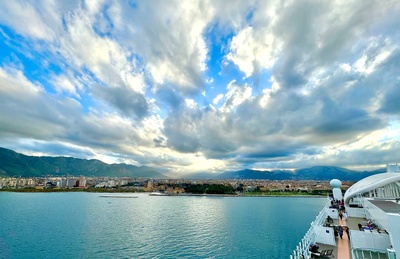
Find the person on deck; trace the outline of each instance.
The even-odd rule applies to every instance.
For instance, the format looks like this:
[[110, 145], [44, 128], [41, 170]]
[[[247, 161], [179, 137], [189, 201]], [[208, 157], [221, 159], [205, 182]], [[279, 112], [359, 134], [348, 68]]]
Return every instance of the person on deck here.
[[349, 227], [346, 227], [346, 230], [345, 230], [349, 240], [350, 240]]
[[313, 253], [318, 253], [319, 251], [318, 252], [319, 246], [316, 244], [311, 244], [310, 247], [310, 251]]
[[360, 231], [363, 231], [363, 228], [361, 224], [359, 223], [358, 222], [358, 227]]
[[338, 232], [341, 239], [343, 239], [343, 230], [342, 226], [339, 226], [338, 228]]

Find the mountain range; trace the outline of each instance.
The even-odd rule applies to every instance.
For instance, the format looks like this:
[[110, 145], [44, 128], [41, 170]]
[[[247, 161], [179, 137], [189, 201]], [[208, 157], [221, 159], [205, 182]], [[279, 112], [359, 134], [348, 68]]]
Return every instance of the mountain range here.
[[[91, 160], [68, 157], [28, 156], [0, 147], [0, 176], [11, 177], [38, 177], [46, 175], [61, 176], [69, 175], [74, 176], [82, 176], [95, 177], [104, 176], [113, 177], [152, 178], [167, 179], [168, 177], [162, 174], [152, 167], [123, 164], [107, 164], [99, 160], [91, 159]], [[252, 179], [275, 180], [330, 180], [335, 178], [344, 181], [357, 181], [368, 176], [378, 173], [382, 173], [386, 169], [381, 169], [373, 171], [365, 171], [361, 172], [333, 166], [314, 166], [314, 167], [299, 169], [293, 171], [289, 170], [279, 170], [263, 171], [247, 169], [237, 171], [225, 172], [220, 174], [202, 173], [185, 176], [185, 178], [192, 179]]]
[[71, 175], [72, 176], [90, 176], [97, 177], [101, 176], [116, 177], [128, 177], [137, 178], [141, 177], [166, 179], [168, 177], [160, 173], [153, 168], [145, 166], [138, 167], [138, 166], [123, 164], [107, 164], [99, 160], [91, 159], [91, 160], [68, 157], [27, 156], [4, 148], [0, 148], [0, 176], [23, 177], [38, 177], [46, 175], [61, 176]]
[[263, 171], [247, 169], [241, 170], [240, 171], [226, 172], [221, 174], [216, 177], [218, 179], [254, 179], [277, 180], [306, 180], [325, 181], [334, 179], [338, 179], [342, 181], [357, 181], [374, 174], [386, 172], [386, 169], [382, 169], [371, 171], [365, 171], [361, 172], [339, 167], [331, 166], [314, 166], [314, 167], [298, 169], [293, 171], [289, 170], [281, 170]]

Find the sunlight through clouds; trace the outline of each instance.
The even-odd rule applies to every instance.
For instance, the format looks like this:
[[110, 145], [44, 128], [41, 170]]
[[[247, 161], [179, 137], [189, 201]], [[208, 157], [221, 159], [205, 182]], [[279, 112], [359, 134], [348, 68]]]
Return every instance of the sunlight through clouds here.
[[27, 154], [95, 158], [110, 163], [124, 163], [153, 167], [168, 175], [181, 176], [191, 173], [214, 173], [247, 168], [297, 168], [316, 165], [333, 165], [351, 168], [374, 168], [395, 160], [400, 146], [400, 78], [398, 74], [400, 66], [400, 15], [400, 3], [396, 1], [257, 1], [186, 1], [170, 0], [130, 1], [88, 0], [60, 1], [21, 1], [0, 2], [0, 146]]

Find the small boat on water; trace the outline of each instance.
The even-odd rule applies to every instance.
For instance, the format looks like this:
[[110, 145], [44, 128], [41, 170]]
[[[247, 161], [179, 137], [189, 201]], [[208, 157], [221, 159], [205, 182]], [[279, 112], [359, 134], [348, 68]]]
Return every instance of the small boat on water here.
[[120, 196], [114, 195], [103, 195], [98, 197], [105, 198], [138, 198], [138, 196], [128, 196], [118, 195]]
[[151, 196], [167, 196], [167, 194], [162, 192], [156, 191], [153, 192], [148, 195]]

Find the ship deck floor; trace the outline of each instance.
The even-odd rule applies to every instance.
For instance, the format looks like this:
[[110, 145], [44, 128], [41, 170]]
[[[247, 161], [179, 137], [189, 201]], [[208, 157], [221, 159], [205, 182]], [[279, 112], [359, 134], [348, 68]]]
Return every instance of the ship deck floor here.
[[[320, 250], [328, 250], [333, 249], [333, 258], [344, 259], [350, 259], [351, 257], [351, 250], [350, 241], [346, 233], [344, 233], [341, 240], [339, 236], [336, 239], [336, 246], [322, 244], [318, 244]], [[338, 225], [345, 226], [349, 227], [350, 230], [358, 230], [358, 223], [362, 221], [366, 221], [366, 218], [350, 217], [347, 220], [334, 219], [333, 225]], [[327, 258], [325, 257], [321, 257], [315, 256], [311, 258]]]
[[[344, 259], [350, 259], [351, 257], [350, 241], [348, 235], [345, 233], [343, 233], [343, 235], [342, 239], [340, 238], [337, 239], [337, 258]], [[342, 226], [348, 226], [348, 222], [347, 222], [348, 220], [350, 224], [350, 220], [349, 217], [346, 221], [343, 217], [343, 219], [339, 219], [339, 224]], [[349, 227], [351, 230], [350, 226]]]
[[[318, 243], [319, 250], [333, 250], [333, 256], [330, 258], [344, 259], [352, 259], [351, 251], [351, 247], [350, 240], [346, 233], [344, 231], [342, 238], [336, 237], [336, 246], [322, 244]], [[359, 231], [358, 223], [367, 221], [367, 219], [359, 217], [348, 217], [347, 220], [334, 219], [332, 225], [339, 226], [337, 225], [345, 226], [349, 227], [350, 230], [354, 230]], [[381, 255], [374, 257], [373, 253], [368, 255], [373, 257], [370, 258], [388, 258]], [[330, 257], [323, 257], [313, 256], [310, 258], [328, 258]], [[356, 258], [361, 258], [360, 256]]]

